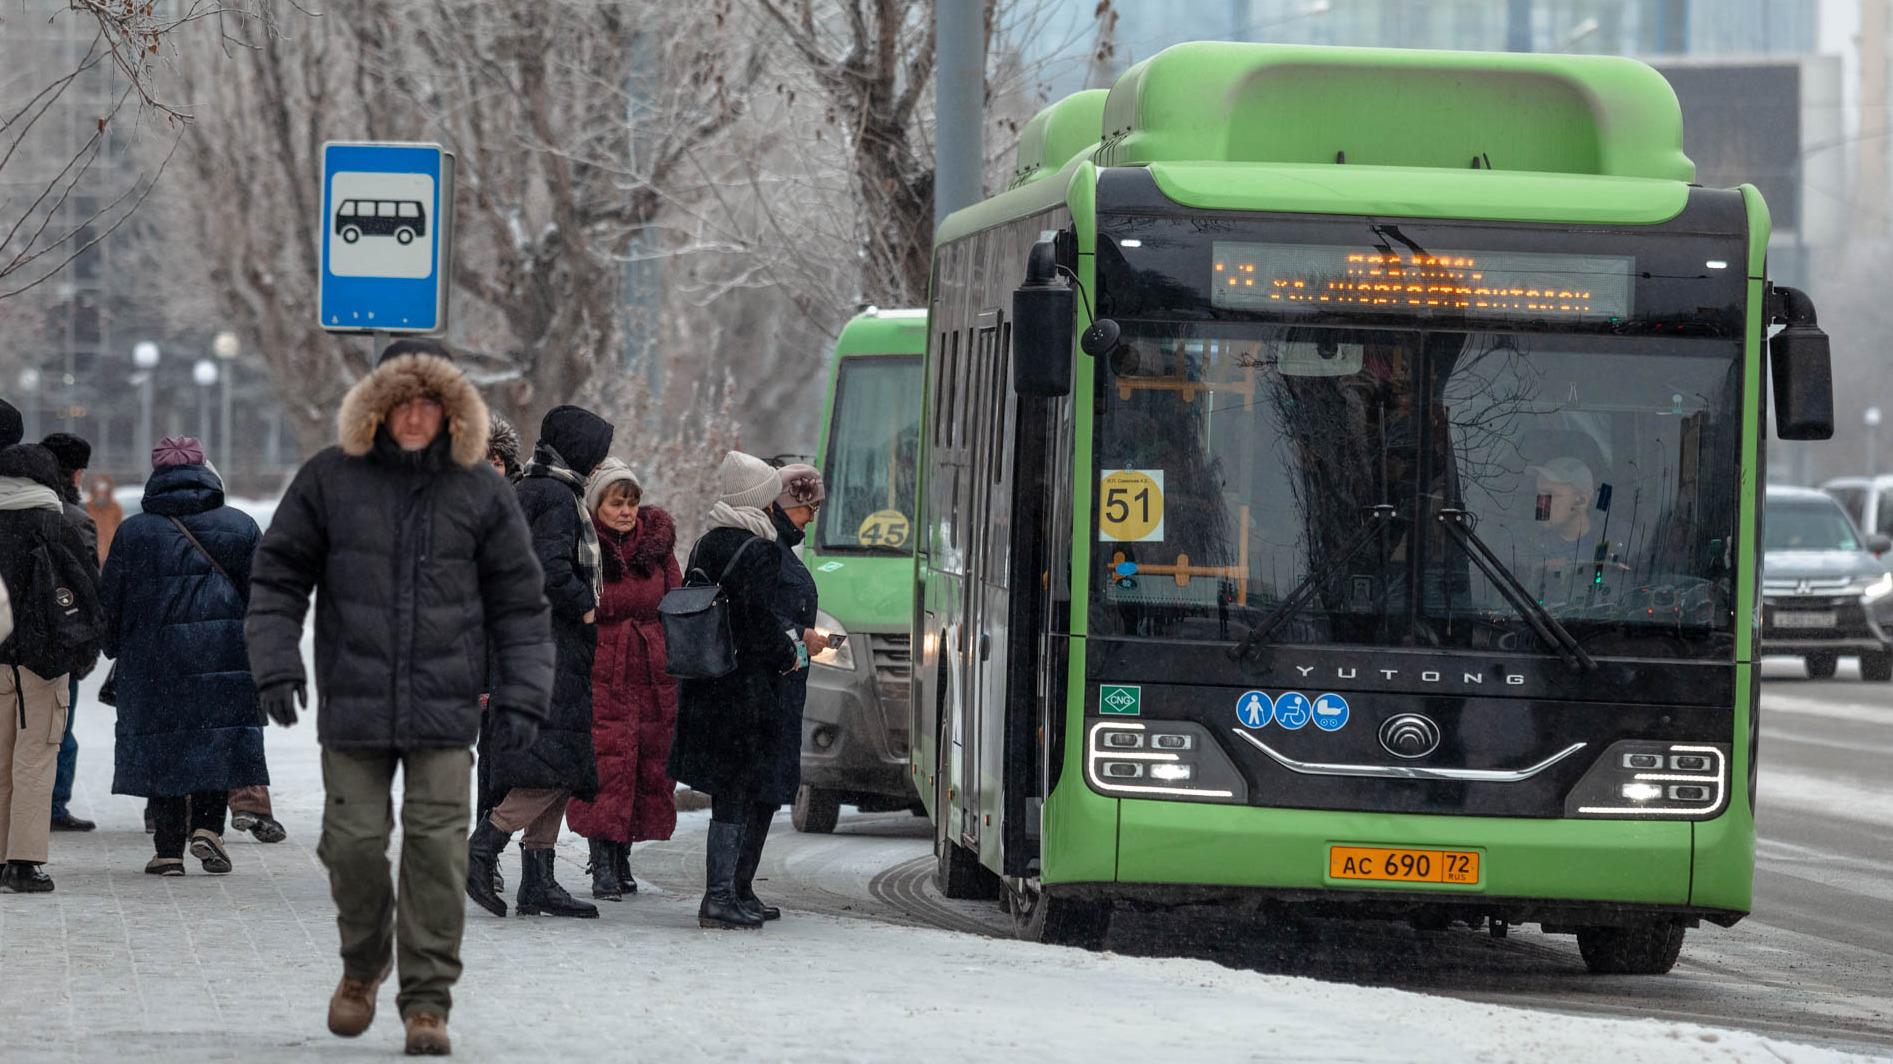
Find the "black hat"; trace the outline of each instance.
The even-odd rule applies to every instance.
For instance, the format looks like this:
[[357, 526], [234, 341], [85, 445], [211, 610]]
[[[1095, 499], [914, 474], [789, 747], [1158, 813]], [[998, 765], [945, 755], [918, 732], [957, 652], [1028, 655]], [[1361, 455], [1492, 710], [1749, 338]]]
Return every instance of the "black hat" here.
[[61, 480], [58, 470], [58, 463], [50, 451], [38, 444], [15, 444], [0, 451], [0, 476], [24, 478], [56, 491], [61, 489]]
[[409, 355], [431, 356], [453, 361], [452, 351], [443, 342], [427, 338], [408, 337], [394, 341], [383, 350], [377, 360], [378, 366], [400, 356]]
[[0, 399], [0, 448], [9, 447], [20, 442], [24, 435], [23, 419], [21, 413], [7, 401]]
[[42, 446], [52, 453], [59, 464], [60, 472], [67, 475], [86, 468], [90, 465], [91, 445], [81, 437], [66, 432], [56, 432], [46, 436], [41, 442]]

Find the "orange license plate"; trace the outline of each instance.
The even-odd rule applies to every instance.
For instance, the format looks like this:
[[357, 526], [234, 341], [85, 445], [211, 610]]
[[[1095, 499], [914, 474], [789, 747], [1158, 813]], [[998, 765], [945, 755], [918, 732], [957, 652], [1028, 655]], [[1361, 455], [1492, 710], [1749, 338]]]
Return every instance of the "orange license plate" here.
[[1330, 846], [1329, 875], [1331, 879], [1471, 885], [1479, 882], [1481, 875], [1481, 854], [1471, 851], [1343, 846]]

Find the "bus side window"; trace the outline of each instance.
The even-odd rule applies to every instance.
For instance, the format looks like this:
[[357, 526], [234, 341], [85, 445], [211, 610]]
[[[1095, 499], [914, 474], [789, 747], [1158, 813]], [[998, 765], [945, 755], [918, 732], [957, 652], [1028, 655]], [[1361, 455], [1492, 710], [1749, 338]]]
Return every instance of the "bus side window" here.
[[379, 217], [390, 218], [395, 217], [397, 213], [397, 206], [395, 203], [383, 201], [378, 204], [378, 213]]
[[339, 216], [348, 217], [353, 217], [356, 213], [356, 206], [355, 201], [350, 200], [342, 203], [337, 212]]
[[398, 205], [398, 212], [400, 217], [410, 219], [418, 218], [420, 215], [419, 204], [410, 202], [403, 202]]

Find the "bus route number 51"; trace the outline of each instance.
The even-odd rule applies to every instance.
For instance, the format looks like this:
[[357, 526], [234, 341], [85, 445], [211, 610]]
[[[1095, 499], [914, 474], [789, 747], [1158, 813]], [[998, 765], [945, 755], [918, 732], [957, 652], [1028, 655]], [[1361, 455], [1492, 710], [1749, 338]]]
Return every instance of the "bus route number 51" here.
[[1099, 491], [1099, 539], [1108, 542], [1158, 542], [1164, 538], [1164, 472], [1160, 470], [1119, 469], [1103, 471]]

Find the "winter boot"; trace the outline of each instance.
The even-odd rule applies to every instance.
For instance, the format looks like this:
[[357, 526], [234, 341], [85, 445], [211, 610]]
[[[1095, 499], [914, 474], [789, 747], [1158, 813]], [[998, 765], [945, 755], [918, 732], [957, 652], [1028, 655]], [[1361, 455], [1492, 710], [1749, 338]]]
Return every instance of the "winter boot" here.
[[741, 823], [725, 823], [711, 820], [706, 845], [706, 891], [699, 910], [699, 924], [703, 928], [752, 930], [762, 927], [762, 916], [745, 908], [737, 900], [735, 883], [738, 865], [741, 858], [746, 825]]
[[763, 904], [754, 893], [753, 884], [775, 811], [774, 806], [758, 806], [753, 808], [746, 826], [734, 884], [738, 904], [762, 921], [778, 920], [781, 915], [780, 908]]
[[417, 1011], [405, 1017], [405, 1053], [410, 1056], [427, 1055], [451, 1055], [451, 1043], [446, 1030], [446, 1019], [436, 1013]]
[[6, 861], [4, 869], [0, 869], [0, 893], [34, 893], [53, 892], [55, 883], [41, 868], [39, 863], [16, 860]]
[[616, 850], [620, 845], [609, 840], [591, 839], [588, 842], [590, 854], [587, 871], [592, 877], [592, 897], [601, 900], [621, 901], [623, 892], [619, 887], [614, 864]]
[[638, 884], [632, 876], [629, 863], [629, 854], [632, 843], [627, 842], [616, 845], [614, 867], [616, 877], [622, 894], [635, 894], [638, 890]]
[[554, 850], [527, 850], [522, 847], [522, 881], [516, 898], [515, 909], [520, 916], [537, 915], [579, 918], [596, 918], [599, 914], [595, 906], [575, 899], [557, 882], [554, 872]]
[[483, 818], [468, 840], [469, 857], [465, 888], [468, 897], [481, 907], [496, 916], [503, 917], [507, 915], [507, 907], [495, 885], [499, 857], [510, 841], [510, 836], [493, 825], [489, 818]]

